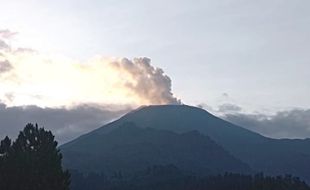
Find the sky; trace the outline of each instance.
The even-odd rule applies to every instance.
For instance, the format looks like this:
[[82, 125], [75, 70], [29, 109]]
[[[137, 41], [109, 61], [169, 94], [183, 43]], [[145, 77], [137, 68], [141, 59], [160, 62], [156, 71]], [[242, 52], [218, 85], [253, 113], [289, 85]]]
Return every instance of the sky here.
[[[251, 129], [272, 137], [303, 138], [310, 137], [310, 123], [308, 119], [310, 103], [310, 61], [309, 57], [310, 45], [310, 1], [306, 0], [287, 1], [281, 0], [243, 0], [165, 1], [150, 1], [134, 0], [130, 1], [94, 0], [56, 0], [52, 1], [40, 0], [21, 1], [13, 0], [8, 1], [0, 0], [0, 98], [4, 112], [10, 112], [15, 107], [21, 115], [31, 105], [38, 109], [50, 109], [72, 111], [81, 108], [81, 105], [95, 105], [92, 109], [106, 110], [120, 114], [131, 108], [146, 104], [183, 104], [196, 105], [239, 124], [246, 125]], [[101, 123], [111, 120], [112, 116], [89, 125], [89, 130]], [[288, 127], [279, 127], [289, 118], [295, 121]], [[67, 129], [69, 125], [65, 121], [62, 125]], [[2, 124], [13, 125], [8, 121]], [[269, 126], [278, 126], [271, 130]]]

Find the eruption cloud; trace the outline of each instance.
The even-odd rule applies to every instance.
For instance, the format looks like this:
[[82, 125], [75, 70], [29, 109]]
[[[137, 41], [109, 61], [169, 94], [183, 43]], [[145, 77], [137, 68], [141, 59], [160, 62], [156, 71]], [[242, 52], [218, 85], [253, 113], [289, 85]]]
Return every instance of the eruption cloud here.
[[37, 51], [26, 48], [16, 48], [11, 46], [7, 42], [11, 36], [16, 34], [3, 29], [0, 33], [0, 101], [10, 106], [33, 105], [44, 107], [56, 107], [63, 106], [68, 107], [80, 104], [90, 103], [101, 104], [145, 105], [156, 104], [180, 104], [181, 102], [171, 93], [171, 79], [166, 75], [162, 69], [152, 66], [150, 58], [135, 58], [131, 60], [126, 58], [108, 58], [101, 56], [96, 56], [84, 62], [74, 60], [61, 56], [49, 55], [41, 54]]

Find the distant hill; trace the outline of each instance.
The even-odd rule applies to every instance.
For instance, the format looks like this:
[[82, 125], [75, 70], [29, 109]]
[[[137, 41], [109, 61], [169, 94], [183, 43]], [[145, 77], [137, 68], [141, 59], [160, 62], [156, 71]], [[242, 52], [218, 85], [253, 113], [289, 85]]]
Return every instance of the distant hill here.
[[[226, 150], [225, 158], [229, 153], [239, 160], [249, 165], [253, 170], [266, 172], [268, 174], [282, 174], [289, 173], [310, 181], [310, 140], [294, 140], [284, 139], [280, 140], [268, 138], [223, 120], [214, 116], [206, 111], [199, 108], [183, 105], [167, 105], [163, 106], [149, 106], [138, 109], [127, 114], [118, 120], [106, 125], [76, 139], [62, 146], [61, 147], [64, 157], [65, 165], [69, 167], [76, 163], [75, 168], [91, 162], [88, 158], [91, 152], [94, 157], [107, 154], [107, 148], [100, 148], [111, 145], [103, 145], [103, 142], [108, 143], [106, 139], [112, 137], [117, 139], [117, 132], [130, 123], [134, 126], [128, 129], [127, 133], [134, 129], [145, 128], [141, 133], [147, 133], [146, 131], [151, 131], [154, 133], [165, 133], [169, 131], [182, 141], [185, 141], [184, 137], [179, 137], [189, 132], [196, 131], [196, 136], [202, 136], [206, 139], [212, 139], [207, 142], [214, 142]], [[145, 147], [145, 155], [148, 155], [149, 147]], [[201, 160], [201, 155], [196, 155], [196, 160]], [[120, 141], [124, 145], [129, 146], [126, 141]], [[198, 146], [199, 142], [194, 145], [202, 148], [203, 145]], [[95, 151], [93, 152], [86, 151], [87, 149]], [[141, 142], [146, 141], [141, 138]], [[91, 139], [101, 139], [97, 141]], [[96, 167], [90, 169], [100, 169]], [[98, 147], [96, 150], [92, 147]], [[128, 146], [124, 151], [128, 150]], [[127, 156], [134, 156], [130, 154]]]

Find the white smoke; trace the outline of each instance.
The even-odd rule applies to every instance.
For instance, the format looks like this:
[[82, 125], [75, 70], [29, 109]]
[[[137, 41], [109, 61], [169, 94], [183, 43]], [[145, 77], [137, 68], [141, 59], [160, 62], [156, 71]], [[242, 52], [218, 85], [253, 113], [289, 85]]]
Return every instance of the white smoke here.
[[7, 42], [15, 34], [7, 30], [0, 30], [0, 100], [8, 105], [27, 105], [32, 104], [44, 107], [70, 106], [78, 104], [90, 103], [103, 104], [130, 104], [134, 105], [157, 104], [178, 104], [181, 102], [174, 97], [171, 91], [171, 79], [164, 73], [162, 69], [152, 66], [150, 58], [135, 58], [132, 60], [125, 58], [108, 58], [101, 56], [97, 56], [85, 62], [81, 62], [61, 56], [44, 55], [36, 51], [27, 48], [13, 47]]
[[171, 91], [171, 79], [166, 75], [162, 69], [153, 67], [150, 63], [151, 63], [151, 59], [143, 57], [145, 58], [136, 58], [131, 61], [131, 60], [124, 58], [119, 61], [111, 63], [111, 66], [115, 68], [121, 74], [125, 73], [133, 80], [129, 80], [123, 85], [132, 91], [146, 101], [152, 104], [180, 104], [180, 101], [176, 99], [173, 95]]

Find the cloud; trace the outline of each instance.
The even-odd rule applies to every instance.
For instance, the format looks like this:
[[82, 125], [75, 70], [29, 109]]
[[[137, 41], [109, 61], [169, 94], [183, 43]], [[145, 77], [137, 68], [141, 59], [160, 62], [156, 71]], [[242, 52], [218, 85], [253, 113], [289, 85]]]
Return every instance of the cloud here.
[[213, 107], [205, 103], [201, 103], [196, 106], [202, 109], [204, 109], [218, 116], [223, 116], [227, 114], [234, 114], [242, 112], [243, 108], [239, 106], [231, 103], [224, 103], [219, 105], [215, 107]]
[[17, 34], [7, 30], [0, 30], [0, 138], [8, 135], [15, 138], [20, 130], [29, 122], [36, 123], [52, 131], [60, 143], [66, 142], [80, 135], [90, 131], [110, 121], [119, 117], [130, 110], [141, 105], [156, 104], [178, 104], [182, 103], [173, 94], [171, 88], [171, 79], [166, 75], [162, 69], [153, 66], [150, 59], [145, 57], [130, 59], [122, 57], [117, 58], [100, 56], [95, 56], [84, 61], [75, 60], [64, 56], [43, 54], [39, 51], [23, 47], [14, 47], [14, 44], [9, 41]]
[[228, 98], [229, 96], [229, 94], [228, 93], [224, 93], [223, 92], [222, 97]]
[[17, 33], [18, 32], [13, 32], [7, 29], [3, 29], [5, 30], [0, 30], [0, 37], [5, 39], [9, 39], [16, 35]]
[[162, 69], [153, 67], [149, 58], [143, 57], [145, 58], [136, 58], [131, 61], [131, 60], [125, 58], [118, 62], [111, 63], [113, 67], [120, 71], [128, 74], [132, 80], [126, 82], [125, 86], [130, 89], [142, 98], [152, 103], [159, 104], [180, 104], [180, 100], [174, 97], [171, 91], [171, 79], [166, 75]]
[[269, 137], [278, 138], [310, 138], [310, 110], [294, 109], [295, 110], [282, 111], [277, 113], [273, 115], [257, 114], [247, 114], [241, 113], [227, 114], [223, 116], [224, 119], [253, 131], [255, 131], [261, 134]]
[[[121, 57], [119, 58], [96, 56], [85, 61], [74, 60], [64, 56], [41, 54], [39, 51], [21, 47], [8, 46], [3, 40], [2, 49], [0, 47], [1, 71], [7, 73], [6, 78], [0, 78], [0, 89], [4, 89], [0, 92], [0, 99], [9, 106], [30, 105], [36, 105], [42, 107], [54, 107], [65, 106], [69, 107], [74, 105], [91, 103], [100, 104], [146, 105], [155, 104], [179, 104], [182, 102], [173, 95], [171, 88], [171, 79], [166, 75], [162, 69], [153, 66], [150, 59], [145, 57], [130, 59]], [[0, 39], [8, 40], [15, 34], [3, 29], [0, 33]], [[6, 94], [12, 94], [15, 98], [5, 98]]]
[[214, 110], [211, 106], [205, 103], [199, 103], [201, 104], [197, 104], [196, 107], [207, 110], [208, 111], [213, 112]]
[[[6, 50], [10, 49], [10, 47], [3, 39], [2, 41], [0, 37], [0, 50]], [[2, 54], [1, 53], [1, 55], [2, 55]]]
[[242, 111], [242, 108], [239, 106], [232, 104], [227, 103], [220, 105], [218, 108], [218, 112], [225, 113], [231, 113], [238, 112]]
[[13, 67], [9, 61], [7, 60], [1, 61], [0, 59], [0, 74], [3, 73], [10, 71], [12, 68], [13, 70]]
[[10, 45], [6, 44], [8, 43], [5, 41], [10, 39], [18, 33], [14, 32], [13, 32], [7, 29], [3, 29], [5, 30], [0, 30], [0, 50], [8, 50], [8, 52], [11, 48]]
[[13, 52], [16, 53], [35, 53], [38, 51], [33, 50], [35, 49], [27, 48], [18, 48]]
[[206, 110], [223, 119], [250, 130], [271, 138], [310, 138], [310, 109], [295, 109], [277, 112], [273, 114], [269, 114], [259, 112], [247, 113], [245, 111], [241, 106], [235, 104], [229, 103], [222, 104], [216, 107], [212, 107], [204, 103], [203, 103], [196, 106]]
[[18, 131], [22, 130], [25, 125], [30, 122], [37, 123], [41, 126], [43, 126], [47, 129], [52, 131], [60, 143], [66, 142], [76, 137], [92, 130], [99, 127], [108, 122], [119, 117], [130, 110], [132, 108], [126, 107], [105, 106], [93, 105], [81, 105], [74, 107], [70, 109], [62, 108], [42, 108], [35, 106], [24, 106], [8, 107], [4, 104], [0, 104], [0, 134], [1, 139], [8, 134], [11, 138], [15, 138], [18, 134]]

